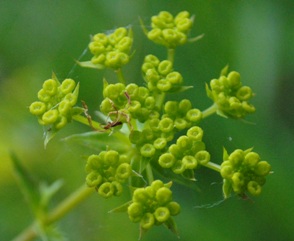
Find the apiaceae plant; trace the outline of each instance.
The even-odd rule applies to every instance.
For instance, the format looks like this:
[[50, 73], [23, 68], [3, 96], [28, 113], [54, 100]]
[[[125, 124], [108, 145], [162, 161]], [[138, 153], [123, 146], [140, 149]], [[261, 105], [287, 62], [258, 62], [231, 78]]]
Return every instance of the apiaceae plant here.
[[[45, 127], [45, 146], [63, 128], [71, 122], [76, 121], [89, 126], [89, 133], [71, 136], [67, 138], [94, 138], [99, 150], [87, 157], [85, 168], [86, 172], [85, 180], [87, 187], [77, 192], [74, 198], [84, 200], [79, 195], [86, 196], [93, 190], [105, 198], [118, 197], [129, 188], [131, 200], [110, 212], [126, 212], [131, 222], [138, 223], [140, 230], [140, 236], [156, 225], [163, 225], [176, 234], [178, 233], [174, 217], [180, 213], [181, 205], [172, 192], [172, 184], [178, 180], [185, 180], [192, 183], [196, 181], [195, 174], [205, 167], [218, 172], [223, 180], [223, 194], [225, 199], [234, 193], [243, 197], [249, 195], [256, 196], [260, 194], [267, 176], [271, 171], [271, 165], [250, 148], [246, 150], [237, 149], [230, 153], [224, 150], [221, 164], [218, 160], [212, 160], [203, 140], [204, 131], [199, 124], [214, 113], [227, 118], [242, 119], [256, 110], [250, 102], [254, 95], [252, 89], [242, 83], [240, 74], [225, 67], [218, 76], [206, 84], [206, 93], [213, 103], [205, 110], [200, 110], [189, 98], [184, 98], [179, 101], [172, 100], [172, 96], [189, 90], [194, 86], [186, 86], [182, 75], [174, 64], [175, 51], [178, 46], [199, 40], [203, 35], [193, 38], [188, 37], [194, 18], [187, 11], [183, 11], [174, 16], [165, 10], [152, 17], [150, 27], [146, 27], [141, 20], [141, 26], [147, 38], [156, 44], [164, 46], [167, 50], [167, 58], [163, 59], [149, 53], [142, 61], [141, 69], [143, 78], [139, 83], [123, 76], [122, 68], [132, 60], [133, 53], [132, 46], [134, 40], [131, 28], [119, 27], [109, 34], [101, 33], [93, 35], [88, 47], [93, 56], [89, 61], [79, 62], [79, 66], [97, 69], [111, 68], [117, 75], [117, 81], [103, 80], [103, 97], [97, 117], [91, 117], [87, 104], [83, 101], [78, 102], [80, 84], [71, 79], [60, 80], [54, 75], [43, 83], [42, 89], [38, 93], [38, 100], [30, 104], [29, 111], [37, 117], [39, 124]], [[54, 212], [43, 222], [43, 226], [59, 219], [63, 215]]]

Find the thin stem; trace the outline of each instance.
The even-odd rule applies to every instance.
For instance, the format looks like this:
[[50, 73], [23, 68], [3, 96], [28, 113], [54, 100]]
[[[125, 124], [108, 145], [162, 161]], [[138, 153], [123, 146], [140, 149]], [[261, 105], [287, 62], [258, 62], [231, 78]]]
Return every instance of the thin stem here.
[[174, 63], [175, 49], [168, 49], [167, 58], [167, 59], [173, 63]]
[[205, 118], [215, 113], [216, 113], [216, 112], [218, 108], [216, 104], [214, 103], [213, 105], [206, 109], [207, 110], [202, 111], [202, 118]]
[[[95, 191], [95, 190], [84, 185], [83, 186], [79, 188], [59, 204], [56, 208], [52, 210], [44, 220], [44, 225], [49, 225], [59, 220], [63, 217], [83, 201], [91, 194]], [[21, 233], [16, 237], [12, 240], [15, 241], [28, 241], [32, 240], [37, 237], [38, 233], [36, 228], [37, 224], [37, 221], [35, 221]]]
[[220, 172], [221, 168], [221, 166], [212, 162], [207, 162], [209, 163], [202, 165], [204, 166], [218, 172]]
[[148, 163], [146, 167], [146, 173], [149, 186], [150, 184], [151, 186], [151, 184], [154, 180], [152, 169], [150, 163]]
[[126, 81], [123, 75], [122, 69], [120, 68], [115, 71], [117, 75], [118, 79], [120, 83], [126, 84]]

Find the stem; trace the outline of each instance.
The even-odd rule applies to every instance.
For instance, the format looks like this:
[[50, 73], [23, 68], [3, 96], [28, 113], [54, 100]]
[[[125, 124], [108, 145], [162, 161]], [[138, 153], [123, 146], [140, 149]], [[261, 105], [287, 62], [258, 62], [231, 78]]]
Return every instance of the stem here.
[[120, 68], [115, 71], [117, 75], [118, 79], [120, 83], [126, 84], [125, 77], [124, 79], [123, 73], [121, 68]]
[[202, 165], [204, 166], [218, 172], [220, 172], [221, 168], [221, 166], [212, 162], [207, 162], [209, 163]]
[[167, 58], [167, 59], [173, 63], [174, 63], [175, 49], [168, 49]]
[[[83, 186], [79, 188], [69, 196], [65, 199], [54, 209], [44, 218], [43, 224], [48, 226], [49, 225], [57, 221], [63, 217], [83, 201], [91, 194], [95, 191], [95, 190], [84, 185]], [[37, 227], [36, 229], [37, 223], [37, 221], [33, 223], [19, 234], [18, 236], [13, 239], [13, 241], [28, 241], [32, 240], [38, 236]]]
[[150, 163], [148, 163], [146, 167], [146, 171], [147, 179], [150, 186], [151, 184], [154, 180], [152, 169]]
[[216, 113], [216, 112], [218, 108], [216, 104], [214, 103], [213, 105], [206, 109], [207, 110], [202, 111], [202, 118], [205, 118], [215, 113]]
[[95, 121], [91, 120], [91, 126], [89, 122], [89, 121], [86, 117], [79, 115], [75, 115], [71, 118], [74, 120], [81, 123], [86, 125], [89, 126], [90, 126], [96, 129], [101, 129], [101, 127], [99, 123]]

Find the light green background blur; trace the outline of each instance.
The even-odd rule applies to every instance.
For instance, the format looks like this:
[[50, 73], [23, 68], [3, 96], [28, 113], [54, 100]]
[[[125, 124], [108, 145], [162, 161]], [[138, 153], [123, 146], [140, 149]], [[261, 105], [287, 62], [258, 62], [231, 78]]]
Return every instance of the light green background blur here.
[[[176, 54], [175, 69], [181, 72], [187, 85], [195, 85], [194, 89], [186, 92], [183, 96], [192, 98], [194, 106], [204, 111], [212, 102], [206, 98], [204, 84], [217, 75], [226, 64], [241, 73], [243, 83], [251, 86], [256, 94], [253, 102], [257, 109], [257, 113], [247, 118], [248, 122], [227, 120], [217, 116], [210, 117], [201, 124], [205, 131], [205, 140], [215, 162], [220, 163], [223, 145], [230, 151], [236, 148], [246, 149], [253, 146], [263, 159], [271, 163], [274, 174], [269, 176], [261, 196], [248, 201], [233, 197], [208, 209], [222, 199], [220, 177], [211, 171], [197, 172], [198, 183], [203, 192], [197, 193], [174, 184], [174, 199], [182, 204], [182, 213], [175, 218], [183, 241], [287, 241], [294, 240], [294, 193], [293, 189], [294, 153], [294, 100], [294, 0], [247, 0], [135, 0], [73, 0], [69, 1], [45, 0], [0, 0], [0, 241], [10, 240], [32, 222], [33, 216], [27, 206], [14, 178], [8, 153], [11, 149], [20, 157], [27, 168], [36, 178], [51, 183], [57, 179], [64, 179], [64, 186], [53, 201], [57, 203], [82, 184], [85, 178], [83, 150], [61, 142], [61, 138], [71, 134], [90, 130], [76, 123], [71, 124], [50, 143], [47, 149], [43, 149], [42, 129], [28, 111], [29, 104], [34, 101], [43, 81], [49, 78], [54, 71], [60, 79], [70, 77], [81, 83], [80, 98], [86, 101], [91, 109], [97, 108], [101, 99], [101, 80], [105, 75], [110, 82], [114, 75], [107, 71], [100, 72], [75, 66], [75, 62], [87, 47], [90, 35], [123, 26], [132, 25], [135, 39], [135, 55], [129, 66], [124, 69], [127, 80], [143, 84], [140, 68], [144, 55], [149, 53], [156, 54], [162, 59], [166, 56], [164, 48], [148, 42], [140, 29], [138, 17], [148, 24], [150, 16], [166, 9], [174, 14], [184, 9], [195, 15], [195, 22], [191, 35], [206, 34], [201, 41], [178, 48]], [[57, 224], [69, 241], [129, 241], [138, 239], [138, 226], [130, 222], [126, 214], [107, 214], [109, 210], [128, 200], [128, 194], [121, 198], [105, 200], [97, 195], [93, 195]], [[174, 235], [162, 227], [156, 227], [146, 234], [143, 241], [178, 240]], [[87, 53], [82, 60], [90, 58]]]

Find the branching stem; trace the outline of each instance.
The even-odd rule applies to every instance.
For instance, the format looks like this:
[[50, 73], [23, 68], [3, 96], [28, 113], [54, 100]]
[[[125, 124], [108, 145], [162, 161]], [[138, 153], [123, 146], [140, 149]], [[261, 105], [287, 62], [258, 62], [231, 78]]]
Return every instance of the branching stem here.
[[213, 105], [206, 109], [207, 110], [202, 111], [202, 117], [205, 118], [215, 113], [216, 113], [216, 112], [218, 108], [216, 104], [214, 103]]
[[[49, 225], [59, 220], [63, 217], [94, 192], [94, 189], [83, 185], [65, 199], [54, 209], [50, 212], [48, 213], [47, 217], [44, 218], [43, 225]], [[15, 241], [28, 241], [32, 240], [38, 236], [37, 227], [38, 223], [39, 222], [35, 221], [21, 233], [16, 237], [12, 240]]]

